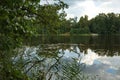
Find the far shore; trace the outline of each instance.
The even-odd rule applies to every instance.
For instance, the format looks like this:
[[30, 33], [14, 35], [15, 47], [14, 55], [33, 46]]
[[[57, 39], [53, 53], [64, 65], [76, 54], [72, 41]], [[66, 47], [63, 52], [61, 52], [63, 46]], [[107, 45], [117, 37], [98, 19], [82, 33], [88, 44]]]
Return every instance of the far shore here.
[[60, 34], [60, 36], [98, 36], [100, 34], [96, 34], [93, 33], [89, 34]]
[[49, 36], [47, 35], [52, 36], [101, 36], [99, 35], [103, 36], [108, 35], [114, 35], [112, 36], [116, 35], [114, 36], [118, 35], [119, 37], [120, 34], [98, 34], [94, 33], [82, 34], [75, 34], [65, 33], [63, 34], [38, 34], [35, 36]]

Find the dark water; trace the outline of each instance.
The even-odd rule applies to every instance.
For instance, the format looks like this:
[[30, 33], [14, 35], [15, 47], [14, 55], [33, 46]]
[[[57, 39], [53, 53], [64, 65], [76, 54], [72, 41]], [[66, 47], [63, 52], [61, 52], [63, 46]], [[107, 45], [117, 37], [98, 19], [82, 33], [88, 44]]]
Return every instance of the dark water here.
[[[120, 55], [120, 35], [113, 35], [115, 36], [107, 35], [103, 35], [101, 36], [47, 36], [41, 37], [43, 36], [37, 37], [35, 39], [35, 37], [29, 40], [29, 42], [27, 39], [28, 44], [35, 46], [35, 45], [44, 44], [62, 44], [60, 45], [66, 44], [68, 45], [73, 44], [77, 44], [78, 46], [81, 50], [81, 51], [85, 51], [89, 48], [93, 50], [98, 52], [99, 53], [103, 53], [100, 55], [104, 55], [104, 53], [108, 53], [105, 55], [111, 56], [116, 55], [116, 54], [113, 54], [117, 52], [117, 54], [118, 55]], [[66, 45], [62, 46], [65, 47], [65, 46]]]

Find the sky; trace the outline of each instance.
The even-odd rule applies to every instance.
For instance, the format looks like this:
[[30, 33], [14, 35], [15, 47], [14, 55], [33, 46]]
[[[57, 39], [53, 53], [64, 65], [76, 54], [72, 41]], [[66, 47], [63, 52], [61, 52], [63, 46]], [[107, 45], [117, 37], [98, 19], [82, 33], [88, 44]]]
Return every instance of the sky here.
[[[62, 0], [70, 6], [68, 7], [70, 8], [66, 9], [65, 10], [67, 14], [67, 18], [66, 16], [67, 19], [76, 17], [80, 18], [81, 16], [88, 15], [89, 20], [90, 19], [94, 17], [100, 13], [109, 13], [113, 12], [116, 13], [120, 13], [120, 0]], [[49, 2], [52, 2], [52, 0], [47, 0]], [[45, 0], [43, 0], [45, 1], [47, 1]]]

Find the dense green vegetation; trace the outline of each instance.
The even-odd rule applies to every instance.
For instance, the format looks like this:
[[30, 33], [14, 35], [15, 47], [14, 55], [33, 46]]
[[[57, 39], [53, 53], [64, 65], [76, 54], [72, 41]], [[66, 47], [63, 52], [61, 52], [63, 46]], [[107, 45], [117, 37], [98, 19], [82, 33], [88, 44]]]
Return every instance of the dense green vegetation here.
[[96, 17], [89, 20], [88, 21], [88, 16], [86, 15], [81, 17], [78, 22], [77, 22], [76, 18], [70, 19], [65, 21], [62, 25], [61, 29], [61, 33], [66, 33], [70, 32], [72, 34], [87, 34], [91, 33], [100, 34], [119, 34], [120, 32], [120, 14], [108, 13], [109, 14], [100, 13], [100, 14], [96, 16]]
[[105, 34], [119, 34], [120, 32], [120, 14], [109, 13], [107, 14], [102, 13], [100, 14], [94, 18], [90, 20], [90, 24], [89, 28], [92, 33]]
[[[27, 39], [31, 36], [35, 36], [38, 30], [43, 31], [48, 29], [50, 31], [48, 32], [53, 32], [57, 25], [59, 25], [61, 18], [62, 20], [62, 15], [64, 12], [63, 13], [64, 8], [67, 8], [67, 5], [62, 2], [63, 1], [58, 0], [57, 3], [53, 4], [40, 5], [40, 0], [0, 0], [0, 80], [27, 80], [29, 79], [23, 71], [22, 69], [21, 71], [20, 65], [16, 67], [16, 64], [13, 63], [13, 59], [17, 54], [16, 50], [15, 49], [21, 46], [22, 46], [23, 40], [24, 38]], [[54, 27], [48, 27], [48, 25], [52, 26], [56, 26]], [[58, 11], [61, 10], [61, 13]], [[38, 25], [40, 26], [37, 26]]]

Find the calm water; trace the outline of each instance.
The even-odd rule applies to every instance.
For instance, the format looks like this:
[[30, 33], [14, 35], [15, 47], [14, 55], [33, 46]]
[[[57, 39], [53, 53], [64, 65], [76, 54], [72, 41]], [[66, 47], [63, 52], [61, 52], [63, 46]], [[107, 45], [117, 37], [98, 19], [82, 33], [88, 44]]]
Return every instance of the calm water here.
[[[24, 47], [25, 52], [24, 59], [28, 59], [33, 61], [35, 57], [40, 60], [46, 58], [45, 63], [44, 61], [44, 66], [46, 66], [48, 67], [44, 69], [50, 71], [49, 69], [50, 65], [55, 63], [56, 62], [56, 58], [54, 57], [60, 58], [60, 60], [62, 60], [64, 59], [68, 61], [71, 61], [72, 58], [78, 59], [77, 60], [80, 64], [83, 63], [87, 66], [82, 71], [86, 74], [91, 74], [96, 75], [103, 80], [120, 80], [120, 36], [111, 36], [107, 35], [105, 36], [68, 36], [48, 36], [33, 38], [25, 42], [27, 46], [25, 47]], [[29, 55], [27, 54], [28, 52], [29, 54]], [[59, 57], [62, 56], [61, 58]], [[33, 69], [35, 72], [34, 68]], [[54, 80], [53, 78], [52, 80]]]
[[111, 36], [107, 35], [105, 36], [70, 36], [72, 37], [68, 36], [47, 36], [34, 38], [30, 39], [30, 41], [27, 40], [26, 42], [29, 42], [28, 45], [35, 46], [42, 44], [58, 44], [62, 46], [63, 47], [67, 47], [66, 44], [67, 46], [68, 44], [68, 49], [70, 45], [73, 44], [77, 44], [77, 46], [82, 50], [80, 51], [85, 51], [89, 48], [95, 51], [96, 52], [101, 53], [101, 55], [105, 55], [112, 56], [116, 54], [114, 54], [116, 51], [117, 55], [120, 55], [120, 35], [116, 36]]

